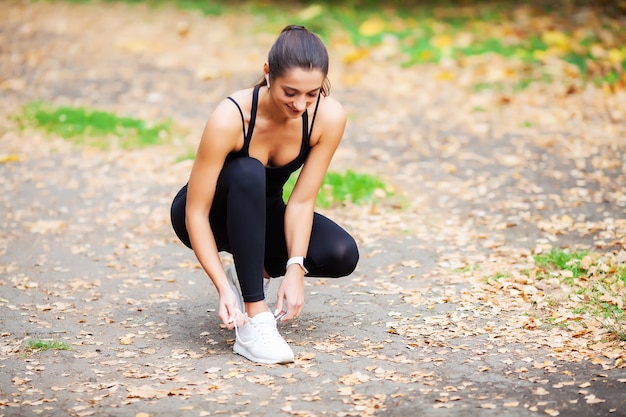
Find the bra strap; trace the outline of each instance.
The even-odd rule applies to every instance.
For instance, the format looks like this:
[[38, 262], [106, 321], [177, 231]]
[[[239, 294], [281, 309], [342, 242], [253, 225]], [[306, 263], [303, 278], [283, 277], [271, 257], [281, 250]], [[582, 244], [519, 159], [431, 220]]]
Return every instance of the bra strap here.
[[257, 112], [258, 104], [259, 91], [260, 87], [256, 86], [253, 91], [253, 96], [251, 112], [250, 120], [248, 128], [248, 133], [246, 137], [246, 144], [250, 141], [255, 124], [256, 116]]
[[309, 139], [312, 132], [315, 121], [316, 116], [318, 109], [319, 104], [321, 96], [321, 93], [319, 93], [318, 96], [315, 109], [314, 112], [311, 123], [311, 126], [309, 130], [308, 135]]
[[232, 97], [229, 96], [226, 98], [233, 102], [239, 111], [240, 115], [241, 115], [242, 125], [243, 136], [244, 138], [246, 137], [245, 126], [245, 122], [243, 113], [241, 108], [239, 105]]

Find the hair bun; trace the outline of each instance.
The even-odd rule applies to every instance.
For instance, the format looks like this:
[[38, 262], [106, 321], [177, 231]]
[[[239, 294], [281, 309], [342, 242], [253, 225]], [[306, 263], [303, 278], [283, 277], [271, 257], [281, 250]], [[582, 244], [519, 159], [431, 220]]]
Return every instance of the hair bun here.
[[307, 30], [305, 26], [299, 25], [288, 25], [281, 31], [284, 32], [294, 30], [302, 30], [306, 31]]

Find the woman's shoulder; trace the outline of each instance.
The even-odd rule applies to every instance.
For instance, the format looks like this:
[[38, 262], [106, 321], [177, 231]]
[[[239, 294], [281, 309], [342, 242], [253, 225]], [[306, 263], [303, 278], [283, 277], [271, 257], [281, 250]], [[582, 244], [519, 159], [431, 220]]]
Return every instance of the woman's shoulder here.
[[340, 102], [331, 96], [322, 96], [319, 106], [317, 118], [323, 123], [334, 124], [345, 124], [346, 118], [346, 113], [344, 108]]
[[322, 137], [335, 138], [331, 140], [337, 143], [341, 140], [347, 121], [347, 115], [341, 103], [333, 97], [327, 96], [322, 96], [316, 113], [311, 141], [312, 146], [318, 143]]
[[[238, 90], [223, 98], [216, 106], [208, 119], [218, 123], [223, 122], [229, 123], [233, 118], [240, 121], [241, 117], [240, 110], [245, 114], [249, 113], [251, 106], [252, 89], [246, 89], [242, 90]], [[231, 100], [235, 101], [236, 106]]]
[[332, 96], [322, 96], [321, 103], [321, 105], [322, 103], [324, 108], [328, 108], [330, 111], [335, 110], [342, 110], [343, 112], [343, 107], [341, 103], [336, 99]]
[[232, 99], [237, 102], [241, 106], [250, 106], [251, 104], [253, 94], [254, 90], [254, 87], [239, 90], [232, 92], [229, 96], [224, 98], [224, 100], [228, 100], [228, 97]]

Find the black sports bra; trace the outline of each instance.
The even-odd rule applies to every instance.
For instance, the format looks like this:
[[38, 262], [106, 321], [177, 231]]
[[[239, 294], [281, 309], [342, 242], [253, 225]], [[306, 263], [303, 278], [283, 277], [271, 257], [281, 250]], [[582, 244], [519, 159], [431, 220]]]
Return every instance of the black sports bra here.
[[[266, 195], [269, 197], [282, 197], [282, 193], [283, 187], [292, 173], [298, 170], [304, 163], [310, 151], [310, 135], [312, 131], [316, 116], [321, 95], [321, 93], [318, 97], [312, 120], [310, 129], [308, 129], [308, 112], [305, 111], [302, 116], [302, 142], [300, 152], [296, 158], [287, 164], [277, 167], [266, 167]], [[241, 150], [229, 154], [226, 159], [227, 162], [236, 158], [249, 156], [249, 148], [254, 128], [258, 105], [259, 86], [256, 86], [253, 91], [251, 114], [247, 133], [245, 129], [245, 120], [242, 109], [236, 101], [231, 97], [226, 97], [235, 104], [241, 115], [244, 140], [244, 144]]]

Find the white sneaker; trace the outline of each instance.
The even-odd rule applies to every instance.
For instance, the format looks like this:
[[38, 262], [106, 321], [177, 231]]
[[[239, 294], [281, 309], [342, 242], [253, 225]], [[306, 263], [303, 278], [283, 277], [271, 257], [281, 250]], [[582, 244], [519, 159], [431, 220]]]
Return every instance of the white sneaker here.
[[234, 292], [238, 295], [238, 305], [241, 312], [245, 313], [244, 303], [241, 291], [239, 286], [239, 282], [235, 267], [236, 266], [232, 265], [226, 270], [226, 275], [229, 283]]
[[276, 324], [276, 320], [271, 312], [264, 312], [256, 315], [248, 320], [244, 326], [235, 329], [236, 333], [236, 338], [234, 346], [234, 352], [241, 355], [254, 362], [269, 364], [282, 364], [294, 362], [294, 354], [292, 350], [279, 333]]

